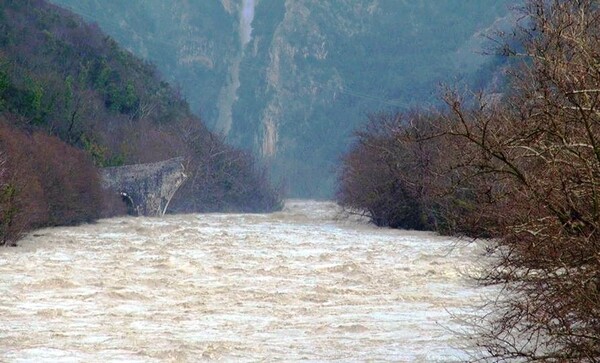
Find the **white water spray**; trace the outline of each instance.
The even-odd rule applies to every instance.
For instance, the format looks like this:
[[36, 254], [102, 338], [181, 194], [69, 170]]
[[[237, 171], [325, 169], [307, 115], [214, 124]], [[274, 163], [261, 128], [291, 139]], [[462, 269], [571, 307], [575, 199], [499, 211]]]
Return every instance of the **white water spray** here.
[[239, 29], [239, 33], [241, 48], [239, 54], [235, 56], [229, 68], [229, 80], [221, 90], [218, 102], [219, 114], [216, 126], [217, 131], [224, 135], [228, 135], [231, 129], [232, 123], [232, 109], [234, 104], [237, 100], [237, 91], [240, 86], [240, 67], [244, 53], [244, 48], [251, 41], [252, 27], [252, 23], [254, 18], [255, 8], [255, 0], [242, 0], [239, 16], [240, 20]]
[[254, 16], [255, 3], [254, 0], [242, 0], [242, 6], [240, 14], [240, 38], [242, 49], [250, 42], [251, 38], [252, 28], [252, 24]]

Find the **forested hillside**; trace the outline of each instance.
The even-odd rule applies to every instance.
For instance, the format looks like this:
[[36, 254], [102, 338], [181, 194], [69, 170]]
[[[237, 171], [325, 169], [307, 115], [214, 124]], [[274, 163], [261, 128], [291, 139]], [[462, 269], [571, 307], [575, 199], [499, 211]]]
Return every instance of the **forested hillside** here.
[[[199, 118], [193, 115], [182, 95], [161, 79], [153, 66], [120, 48], [117, 43], [94, 26], [87, 25], [81, 18], [42, 0], [1, 0], [0, 5], [0, 137], [2, 169], [0, 175], [0, 237], [13, 238], [22, 231], [32, 227], [88, 221], [101, 216], [106, 197], [100, 189], [96, 168], [100, 167], [157, 161], [176, 156], [186, 156], [189, 180], [172, 202], [172, 210], [182, 212], [224, 210], [265, 211], [279, 207], [278, 197], [268, 182], [265, 172], [248, 153], [226, 145], [221, 138], [208, 131]], [[80, 205], [86, 213], [76, 212]]]
[[389, 110], [404, 109], [423, 103], [435, 104], [439, 82], [462, 83], [484, 88], [494, 84], [494, 59], [479, 54], [486, 48], [484, 34], [491, 29], [503, 29], [512, 22], [508, 6], [519, 2], [510, 0], [465, 1], [461, 0], [411, 1], [385, 0], [240, 0], [202, 1], [132, 0], [52, 0], [72, 9], [100, 26], [131, 51], [156, 64], [169, 80], [179, 85], [191, 104], [194, 112], [202, 115], [211, 129], [225, 135], [233, 144], [252, 149], [272, 165], [276, 179], [282, 179], [293, 196], [316, 197], [332, 197], [335, 164], [346, 147], [353, 129], [363, 122], [365, 114], [384, 108]]

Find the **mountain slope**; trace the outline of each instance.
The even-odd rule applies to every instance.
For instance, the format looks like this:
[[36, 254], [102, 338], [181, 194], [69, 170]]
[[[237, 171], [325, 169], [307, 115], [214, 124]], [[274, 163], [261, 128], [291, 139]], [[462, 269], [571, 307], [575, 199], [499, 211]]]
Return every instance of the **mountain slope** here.
[[482, 44], [481, 33], [508, 16], [508, 5], [515, 1], [482, 0], [475, 2], [454, 0], [426, 1], [370, 0], [286, 0], [231, 0], [197, 2], [156, 0], [123, 2], [116, 0], [53, 0], [93, 20], [130, 50], [154, 62], [169, 80], [176, 82], [190, 101], [193, 111], [202, 114], [208, 125], [236, 145], [252, 149], [271, 163], [277, 178], [285, 179], [293, 196], [327, 197], [331, 195], [334, 167], [353, 130], [365, 120], [365, 114], [383, 109], [405, 109], [424, 102], [434, 103], [439, 82], [460, 82], [485, 86], [489, 73], [480, 71], [489, 60], [476, 54]]
[[[91, 159], [97, 167], [158, 161], [177, 156], [186, 157], [188, 181], [171, 203], [171, 211], [188, 212], [223, 210], [268, 211], [279, 207], [279, 200], [262, 169], [249, 154], [224, 143], [221, 137], [209, 131], [197, 116], [193, 115], [179, 92], [161, 79], [153, 66], [119, 47], [115, 41], [70, 12], [42, 0], [0, 0], [0, 122], [3, 128], [0, 140], [0, 223], [7, 217], [4, 201], [26, 196], [27, 178], [20, 177], [29, 173], [37, 173], [43, 187], [47, 177], [55, 178], [48, 181], [48, 191], [66, 190], [70, 178], [77, 181], [75, 193], [85, 193], [85, 183], [98, 185]], [[72, 220], [88, 220], [99, 216], [100, 198], [95, 198], [93, 217], [66, 219], [68, 224]], [[60, 163], [72, 160], [71, 165], [83, 165], [87, 159], [87, 166], [79, 170]], [[36, 163], [14, 161], [29, 153]], [[62, 208], [68, 212], [78, 198], [72, 197]], [[38, 165], [54, 165], [46, 174]], [[56, 220], [50, 207], [49, 221]], [[10, 138], [26, 140], [15, 144]], [[53, 154], [51, 162], [46, 159]]]

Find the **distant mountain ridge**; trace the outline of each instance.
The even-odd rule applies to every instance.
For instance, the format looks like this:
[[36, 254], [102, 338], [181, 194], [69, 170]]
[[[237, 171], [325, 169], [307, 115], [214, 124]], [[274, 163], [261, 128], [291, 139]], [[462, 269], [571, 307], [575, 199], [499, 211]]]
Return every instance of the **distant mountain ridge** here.
[[369, 0], [228, 0], [199, 2], [156, 0], [52, 0], [95, 22], [129, 50], [153, 62], [169, 80], [179, 85], [194, 112], [201, 114], [208, 125], [236, 145], [253, 150], [271, 163], [276, 178], [283, 179], [293, 197], [330, 197], [333, 189], [334, 171], [339, 156], [345, 148], [354, 129], [366, 119], [365, 114], [383, 109], [408, 109], [416, 104], [435, 103], [439, 82], [461, 82], [479, 87], [485, 86], [493, 66], [488, 66], [491, 60], [476, 53], [484, 42], [480, 38], [481, 33], [503, 19], [510, 19], [509, 6], [517, 0], [483, 0], [475, 1], [447, 0], [425, 1]]

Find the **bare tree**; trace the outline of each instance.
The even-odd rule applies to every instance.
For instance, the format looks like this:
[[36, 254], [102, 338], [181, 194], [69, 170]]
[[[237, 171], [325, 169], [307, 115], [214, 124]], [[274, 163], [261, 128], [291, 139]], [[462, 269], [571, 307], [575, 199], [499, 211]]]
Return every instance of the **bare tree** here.
[[479, 237], [495, 237], [489, 250], [495, 263], [481, 278], [482, 283], [502, 286], [501, 297], [488, 303], [490, 313], [474, 323], [478, 330], [473, 342], [485, 353], [477, 359], [493, 361], [600, 361], [600, 3], [596, 0], [527, 0], [521, 11], [522, 17], [513, 37], [500, 50], [514, 59], [508, 75], [511, 89], [500, 102], [490, 102], [484, 94], [464, 96], [449, 90], [444, 98], [448, 109], [434, 113], [384, 117], [357, 134], [359, 140], [344, 159], [340, 179], [340, 201], [347, 206], [368, 211], [376, 223], [407, 228], [407, 210], [418, 210], [434, 222], [427, 225], [443, 232]]
[[451, 112], [445, 120], [449, 136], [462, 142], [463, 146], [456, 157], [463, 177], [477, 181], [475, 190], [480, 201], [487, 193], [491, 202], [484, 213], [495, 214], [497, 223], [489, 225], [495, 235], [502, 236], [494, 253], [498, 263], [483, 280], [487, 282], [504, 284], [504, 298], [493, 303], [493, 313], [480, 324], [482, 337], [478, 343], [489, 353], [486, 357], [494, 361], [519, 358], [530, 361], [600, 361], [600, 65], [600, 10], [597, 0], [529, 0], [522, 9], [523, 19], [517, 32], [522, 50], [504, 49], [507, 54], [523, 59], [510, 75], [513, 92], [500, 105], [488, 105], [480, 97], [478, 108], [467, 108], [456, 94], [449, 93], [445, 98]]

